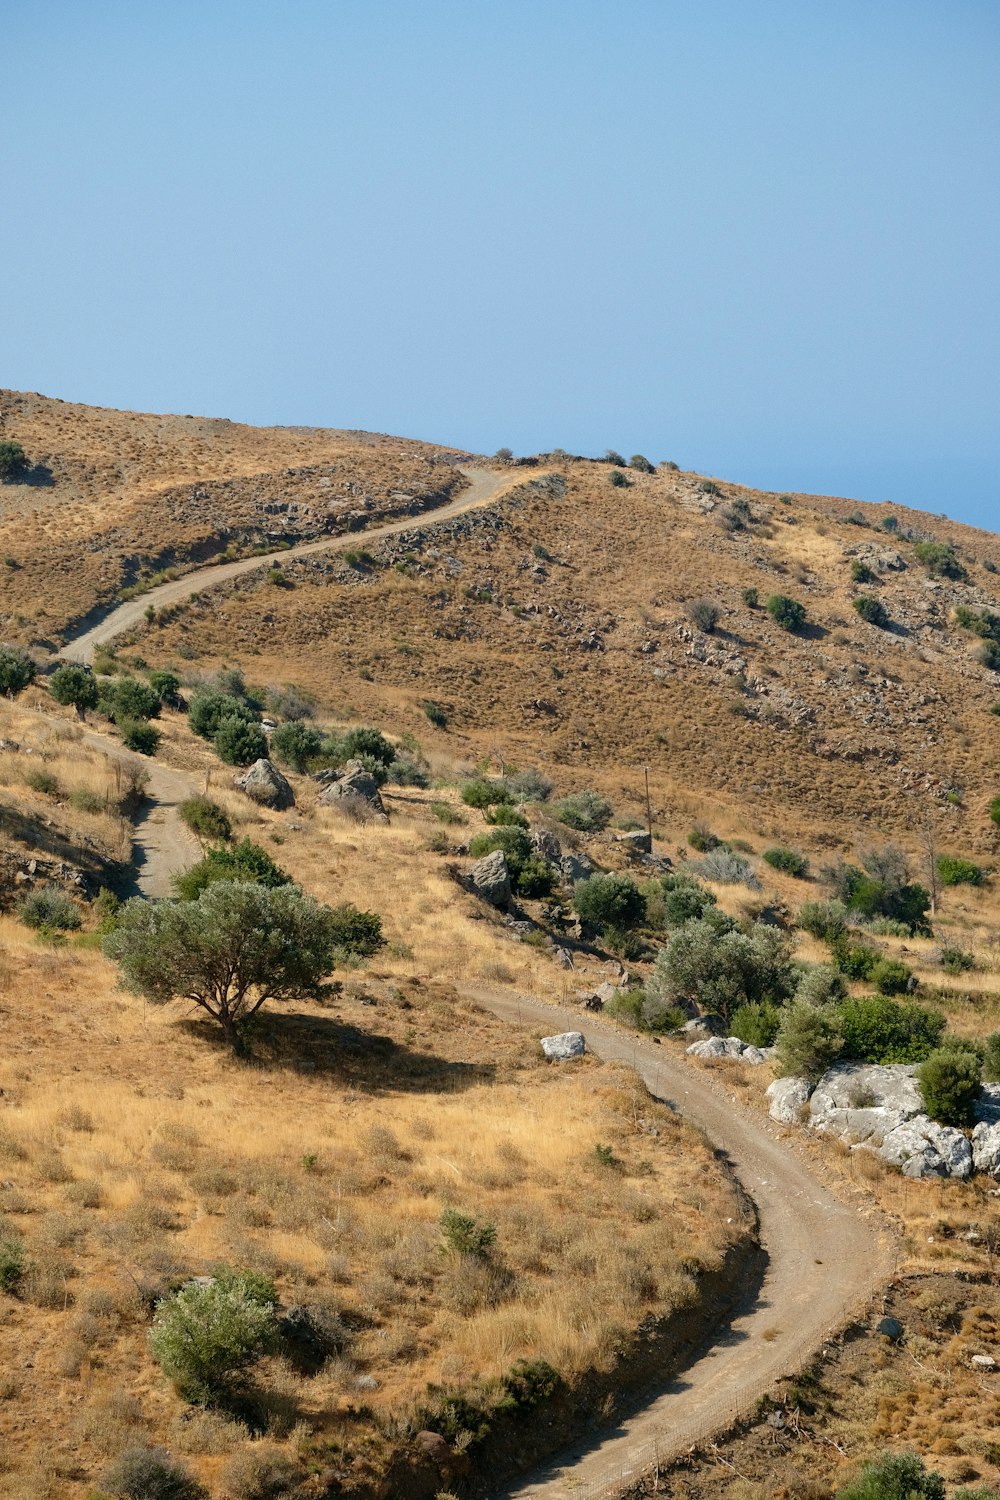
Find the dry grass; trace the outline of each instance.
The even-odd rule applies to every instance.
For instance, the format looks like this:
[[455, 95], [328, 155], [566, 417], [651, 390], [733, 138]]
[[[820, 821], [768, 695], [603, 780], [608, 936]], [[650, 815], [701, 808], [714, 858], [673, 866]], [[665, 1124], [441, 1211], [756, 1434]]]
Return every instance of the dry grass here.
[[[10, 918], [0, 920], [0, 947], [19, 978], [0, 997], [8, 1043], [0, 1068], [0, 1216], [23, 1240], [29, 1269], [18, 1299], [2, 1298], [0, 1364], [26, 1376], [0, 1405], [0, 1438], [13, 1457], [0, 1494], [18, 1497], [43, 1481], [26, 1469], [25, 1423], [53, 1470], [54, 1494], [82, 1496], [107, 1457], [137, 1438], [178, 1447], [182, 1407], [152, 1365], [146, 1347], [146, 1298], [174, 1280], [225, 1264], [252, 1266], [276, 1277], [284, 1300], [323, 1304], [354, 1330], [344, 1353], [310, 1379], [270, 1361], [260, 1375], [273, 1437], [284, 1444], [303, 1422], [315, 1439], [353, 1441], [348, 1409], [362, 1398], [377, 1425], [423, 1400], [427, 1383], [475, 1384], [495, 1377], [521, 1356], [544, 1355], [567, 1374], [607, 1363], [645, 1313], [686, 1303], [696, 1295], [691, 1268], [716, 1262], [739, 1217], [729, 1188], [699, 1137], [646, 1097], [628, 1072], [592, 1063], [564, 1072], [539, 1063], [536, 1045], [460, 1001], [447, 985], [408, 980], [400, 969], [432, 966], [446, 939], [431, 921], [424, 960], [392, 960], [393, 982], [368, 974], [349, 977], [335, 1006], [270, 1017], [257, 1040], [258, 1066], [234, 1064], [205, 1024], [115, 994], [111, 970], [93, 950], [44, 951]], [[446, 1253], [438, 1227], [445, 1206], [497, 1225], [496, 1264], [485, 1265]], [[247, 1442], [241, 1427], [207, 1418], [182, 1446], [197, 1467]], [[602, 1165], [593, 1148], [610, 1145], [618, 1166]], [[316, 840], [333, 840], [335, 829], [319, 826]]]

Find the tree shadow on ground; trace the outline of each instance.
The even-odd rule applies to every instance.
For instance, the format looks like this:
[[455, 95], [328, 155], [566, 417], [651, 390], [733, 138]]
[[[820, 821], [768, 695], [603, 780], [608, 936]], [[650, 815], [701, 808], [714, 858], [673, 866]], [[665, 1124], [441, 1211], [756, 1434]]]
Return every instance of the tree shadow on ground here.
[[[342, 1086], [356, 1086], [370, 1092], [382, 1091], [424, 1093], [458, 1092], [493, 1082], [497, 1071], [493, 1064], [458, 1061], [416, 1050], [388, 1036], [366, 1030], [338, 1017], [276, 1011], [262, 1011], [247, 1032], [247, 1065], [270, 1071], [283, 1071], [318, 1076]], [[227, 1046], [221, 1028], [195, 1015], [179, 1023], [204, 1042], [226, 1051]]]

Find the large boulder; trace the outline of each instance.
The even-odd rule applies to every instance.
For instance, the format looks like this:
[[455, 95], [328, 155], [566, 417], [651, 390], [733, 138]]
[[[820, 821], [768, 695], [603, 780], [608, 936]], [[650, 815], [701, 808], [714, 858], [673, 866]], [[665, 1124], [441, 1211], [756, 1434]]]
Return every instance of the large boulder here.
[[630, 853], [640, 855], [652, 855], [652, 836], [647, 830], [635, 830], [626, 832], [616, 836], [616, 842]]
[[274, 809], [281, 810], [294, 806], [295, 800], [291, 785], [270, 759], [260, 758], [244, 772], [234, 778], [234, 785], [256, 803]]
[[764, 1052], [751, 1044], [746, 1043], [735, 1037], [717, 1037], [713, 1036], [691, 1043], [686, 1049], [687, 1054], [701, 1058], [728, 1058], [742, 1061], [754, 1065], [759, 1065], [766, 1060]]
[[544, 1055], [550, 1060], [567, 1060], [584, 1055], [586, 1048], [585, 1040], [582, 1033], [574, 1031], [541, 1038], [541, 1044]]
[[810, 1123], [816, 1130], [859, 1141], [880, 1140], [892, 1130], [923, 1113], [924, 1107], [914, 1076], [916, 1069], [913, 1065], [840, 1064], [827, 1072], [814, 1090], [809, 1103]]
[[548, 829], [539, 828], [531, 831], [530, 840], [534, 851], [549, 864], [558, 868], [561, 864], [562, 858], [562, 851], [560, 842], [557, 836]]
[[574, 885], [580, 881], [588, 878], [595, 873], [597, 868], [593, 861], [586, 854], [578, 852], [571, 852], [564, 855], [560, 862], [560, 868], [563, 880], [569, 885]]
[[320, 794], [318, 800], [321, 805], [341, 808], [345, 811], [359, 811], [362, 815], [388, 823], [388, 816], [381, 798], [377, 778], [361, 761], [351, 759], [336, 772]]
[[511, 885], [509, 872], [506, 860], [502, 850], [495, 850], [478, 860], [469, 872], [468, 879], [473, 893], [493, 906], [500, 908], [508, 905], [511, 898]]
[[783, 1124], [801, 1124], [804, 1118], [812, 1089], [812, 1085], [804, 1078], [792, 1077], [782, 1077], [774, 1080], [765, 1092], [769, 1100], [769, 1113], [771, 1118]]
[[972, 1152], [975, 1169], [996, 1177], [1000, 1176], [1000, 1121], [992, 1123], [981, 1121], [975, 1127], [972, 1134]]
[[989, 1082], [982, 1085], [980, 1095], [974, 1107], [975, 1118], [979, 1121], [991, 1125], [1000, 1124], [1000, 1083], [994, 1082]]
[[961, 1131], [953, 1127], [938, 1125], [924, 1115], [909, 1120], [887, 1133], [883, 1139], [878, 1154], [886, 1161], [901, 1168], [902, 1174], [912, 1178], [921, 1178], [933, 1176], [966, 1178], [972, 1173], [973, 1155], [969, 1142]]

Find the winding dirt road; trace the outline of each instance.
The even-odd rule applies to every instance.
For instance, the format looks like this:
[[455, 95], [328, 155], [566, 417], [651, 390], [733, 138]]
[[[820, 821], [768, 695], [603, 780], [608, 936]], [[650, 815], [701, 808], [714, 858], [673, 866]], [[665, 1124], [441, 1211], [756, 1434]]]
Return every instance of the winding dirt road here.
[[718, 1341], [653, 1401], [605, 1435], [591, 1434], [551, 1463], [502, 1491], [503, 1500], [592, 1500], [617, 1493], [655, 1465], [676, 1456], [749, 1411], [778, 1378], [794, 1372], [865, 1303], [891, 1273], [895, 1259], [891, 1241], [874, 1216], [870, 1222], [831, 1194], [767, 1118], [746, 1109], [710, 1074], [672, 1055], [666, 1048], [617, 1032], [581, 1013], [488, 990], [462, 987], [462, 992], [505, 1020], [551, 1031], [583, 1030], [590, 1049], [600, 1057], [631, 1064], [655, 1096], [668, 1102], [704, 1132], [715, 1148], [724, 1153], [748, 1195], [756, 1202], [769, 1263], [761, 1292], [750, 1310], [734, 1319]]
[[[362, 531], [325, 537], [268, 554], [207, 566], [156, 587], [114, 608], [97, 624], [69, 641], [57, 654], [64, 660], [90, 664], [96, 647], [107, 644], [117, 636], [141, 624], [149, 607], [158, 608], [188, 600], [193, 593], [200, 593], [250, 572], [300, 557], [378, 541], [483, 508], [488, 505], [504, 490], [524, 481], [522, 476], [513, 480], [510, 473], [463, 465], [460, 471], [471, 483], [457, 498], [437, 508]], [[530, 478], [544, 477], [545, 471], [532, 472]]]
[[[671, 1055], [666, 1048], [616, 1032], [596, 1019], [517, 995], [461, 986], [464, 993], [509, 1023], [550, 1031], [583, 1029], [592, 1052], [633, 1066], [656, 1097], [669, 1101], [727, 1156], [747, 1195], [755, 1201], [769, 1263], [762, 1291], [748, 1311], [734, 1319], [719, 1339], [657, 1398], [604, 1434], [590, 1434], [558, 1459], [503, 1491], [503, 1500], [594, 1500], [617, 1493], [652, 1467], [702, 1441], [748, 1411], [780, 1376], [795, 1372], [890, 1276], [895, 1255], [887, 1231], [873, 1216], [870, 1222], [833, 1195], [810, 1169], [807, 1159], [765, 1118], [742, 1107], [717, 1078]], [[149, 897], [170, 895], [172, 875], [198, 857], [198, 847], [178, 816], [178, 803], [198, 789], [192, 776], [152, 761], [149, 814], [137, 830], [136, 888]], [[345, 546], [357, 537], [324, 538], [274, 555], [213, 566], [161, 587], [119, 608], [62, 650], [65, 659], [89, 662], [96, 647], [138, 623], [148, 605], [161, 606], [276, 561]], [[487, 505], [511, 480], [488, 470], [465, 469], [472, 484], [459, 499], [433, 512], [363, 532], [369, 542]], [[117, 742], [89, 730], [86, 738], [110, 753], [121, 753]]]

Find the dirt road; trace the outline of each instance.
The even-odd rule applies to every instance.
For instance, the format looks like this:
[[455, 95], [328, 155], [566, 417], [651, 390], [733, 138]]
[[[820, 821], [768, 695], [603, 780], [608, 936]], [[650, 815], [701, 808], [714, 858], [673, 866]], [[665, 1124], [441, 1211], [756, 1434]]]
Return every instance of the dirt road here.
[[[58, 654], [62, 659], [83, 663], [92, 663], [95, 647], [108, 643], [120, 634], [141, 624], [149, 607], [154, 609], [188, 600], [194, 591], [199, 593], [255, 570], [286, 562], [294, 558], [374, 542], [445, 520], [488, 505], [500, 492], [518, 482], [510, 473], [463, 466], [461, 471], [471, 483], [456, 499], [436, 509], [359, 532], [322, 538], [268, 554], [205, 567], [163, 584], [113, 609], [101, 622], [66, 644]], [[542, 477], [533, 471], [530, 478]]]
[[481, 989], [463, 988], [463, 992], [505, 1020], [550, 1031], [582, 1030], [593, 1053], [632, 1065], [657, 1097], [669, 1101], [726, 1155], [748, 1195], [756, 1202], [769, 1265], [761, 1293], [751, 1310], [734, 1320], [723, 1337], [658, 1398], [604, 1436], [591, 1435], [556, 1460], [502, 1492], [503, 1500], [588, 1500], [613, 1495], [659, 1462], [679, 1454], [751, 1408], [780, 1376], [795, 1372], [892, 1273], [894, 1248], [874, 1217], [870, 1223], [832, 1194], [767, 1119], [742, 1107], [713, 1076], [671, 1055], [666, 1048], [622, 1034], [581, 1013]]

